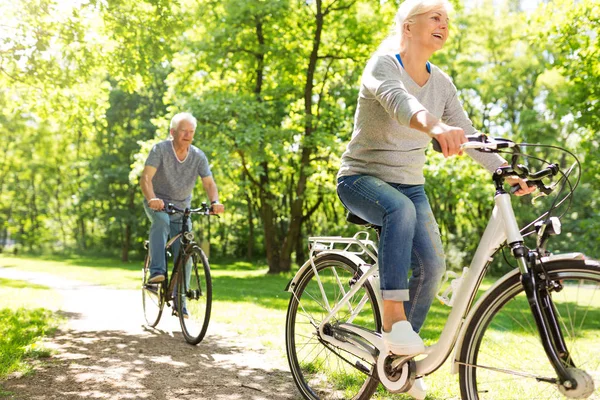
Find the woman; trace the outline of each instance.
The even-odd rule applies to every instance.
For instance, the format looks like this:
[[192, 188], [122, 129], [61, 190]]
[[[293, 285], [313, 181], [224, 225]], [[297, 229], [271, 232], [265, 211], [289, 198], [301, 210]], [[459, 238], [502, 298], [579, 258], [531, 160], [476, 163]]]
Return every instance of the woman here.
[[[432, 54], [442, 48], [448, 37], [448, 16], [451, 6], [446, 0], [408, 0], [401, 5], [396, 16], [397, 35], [387, 39], [367, 64], [362, 77], [352, 138], [342, 157], [342, 163], [338, 176], [338, 195], [349, 211], [367, 221], [382, 227], [379, 248], [380, 279], [383, 301], [383, 337], [390, 351], [402, 355], [414, 355], [424, 352], [424, 343], [418, 335], [436, 293], [445, 268], [444, 256], [439, 231], [425, 192], [423, 170], [425, 159], [425, 150], [433, 137], [439, 142], [445, 157], [462, 154], [460, 145], [466, 141], [465, 134], [472, 134], [476, 132], [458, 100], [456, 88], [446, 74], [428, 61]], [[468, 154], [490, 171], [506, 163], [500, 156], [468, 150]], [[508, 183], [521, 186], [516, 195], [523, 195], [534, 191], [522, 180], [514, 177]], [[393, 43], [390, 53], [384, 48], [387, 43]], [[408, 269], [412, 268], [412, 277], [408, 280]]]

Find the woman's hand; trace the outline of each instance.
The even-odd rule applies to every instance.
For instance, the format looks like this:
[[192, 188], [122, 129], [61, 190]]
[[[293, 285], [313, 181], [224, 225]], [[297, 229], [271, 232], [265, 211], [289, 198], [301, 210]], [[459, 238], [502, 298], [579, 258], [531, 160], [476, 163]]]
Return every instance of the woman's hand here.
[[515, 192], [513, 193], [517, 196], [523, 196], [531, 193], [535, 191], [537, 187], [533, 186], [528, 186], [526, 181], [524, 179], [517, 177], [508, 177], [504, 180], [511, 186], [519, 186], [520, 188]]
[[463, 129], [456, 127], [450, 126], [440, 121], [426, 110], [422, 110], [413, 115], [410, 121], [410, 127], [426, 133], [432, 138], [436, 139], [440, 145], [442, 154], [447, 158], [447, 157], [455, 155], [462, 155], [462, 151], [461, 144], [467, 142]]
[[461, 156], [463, 152], [461, 146], [462, 144], [467, 142], [463, 129], [447, 125], [441, 122], [436, 123], [430, 131], [430, 136], [438, 141], [440, 145], [443, 155], [446, 157], [457, 155]]

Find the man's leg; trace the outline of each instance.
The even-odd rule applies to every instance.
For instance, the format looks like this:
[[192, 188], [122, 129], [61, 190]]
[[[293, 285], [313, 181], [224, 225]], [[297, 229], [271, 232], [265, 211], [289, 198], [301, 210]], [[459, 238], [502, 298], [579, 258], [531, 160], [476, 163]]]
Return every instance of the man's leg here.
[[[181, 233], [182, 216], [178, 214], [171, 216], [170, 227], [170, 231], [171, 237], [174, 237], [180, 233]], [[172, 249], [174, 257], [174, 266], [178, 261], [179, 251], [181, 244], [181, 238], [180, 238], [174, 242], [172, 246]], [[189, 258], [185, 265], [185, 269], [186, 287], [189, 287], [190, 281], [192, 262], [191, 258]], [[192, 228], [191, 219], [188, 219], [187, 226], [187, 230], [191, 232]], [[183, 307], [185, 311], [186, 306], [185, 297], [183, 300]]]
[[[144, 201], [144, 208], [147, 215], [151, 222], [149, 238], [150, 264], [151, 282], [159, 282], [163, 280], [166, 272], [165, 253], [165, 247], [169, 232], [169, 227], [170, 223], [168, 214], [150, 209]], [[162, 279], [156, 278], [162, 275]]]

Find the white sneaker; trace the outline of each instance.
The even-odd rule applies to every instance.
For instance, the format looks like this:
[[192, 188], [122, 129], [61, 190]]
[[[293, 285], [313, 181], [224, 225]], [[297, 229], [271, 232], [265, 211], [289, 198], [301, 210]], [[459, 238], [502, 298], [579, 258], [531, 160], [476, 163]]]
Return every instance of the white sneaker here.
[[397, 355], [417, 355], [423, 353], [425, 349], [424, 343], [417, 333], [412, 328], [410, 322], [406, 321], [400, 321], [393, 324], [391, 332], [383, 332], [383, 339], [389, 351]]
[[426, 394], [427, 386], [425, 382], [423, 377], [416, 379], [413, 385], [406, 393], [407, 394], [413, 397], [414, 399], [419, 400], [423, 400], [426, 398]]

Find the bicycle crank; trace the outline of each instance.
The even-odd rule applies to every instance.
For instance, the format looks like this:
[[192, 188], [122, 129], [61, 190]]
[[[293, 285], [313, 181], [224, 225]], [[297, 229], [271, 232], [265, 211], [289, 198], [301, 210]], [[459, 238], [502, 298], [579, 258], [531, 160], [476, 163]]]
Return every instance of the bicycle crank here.
[[415, 361], [410, 359], [401, 363], [397, 367], [395, 362], [400, 356], [380, 354], [377, 360], [377, 373], [380, 381], [389, 392], [394, 393], [405, 392], [411, 388], [415, 380]]

